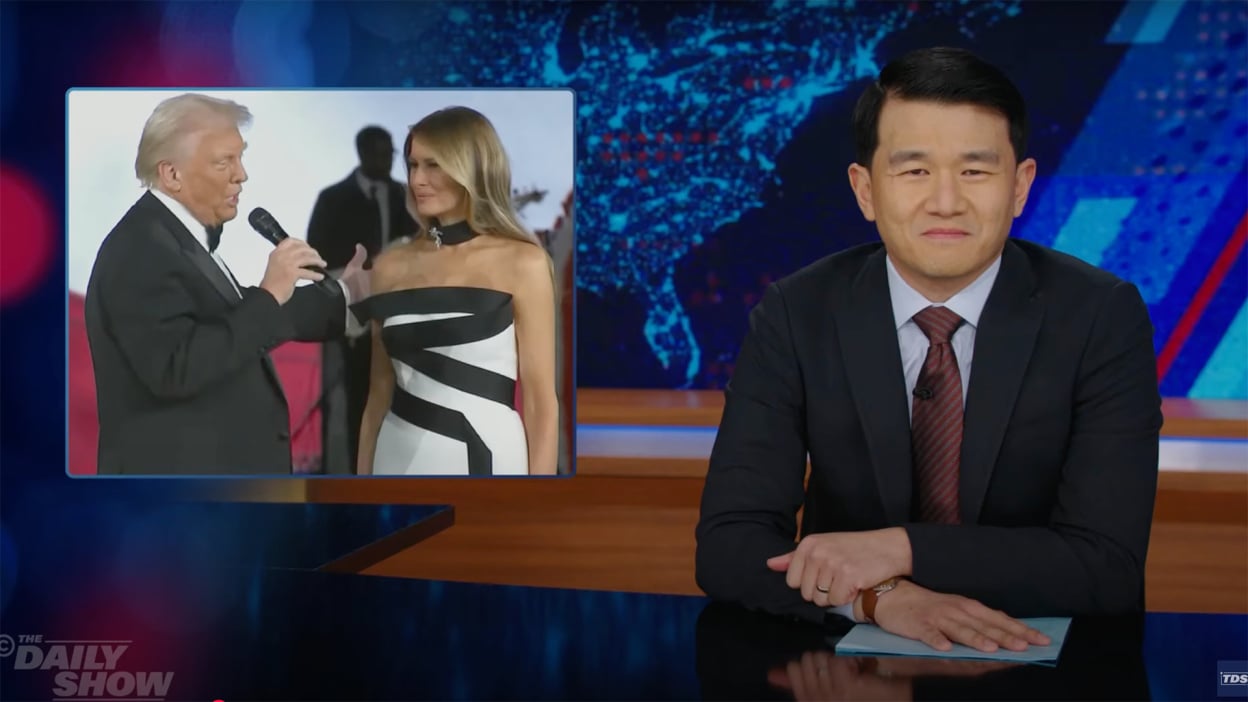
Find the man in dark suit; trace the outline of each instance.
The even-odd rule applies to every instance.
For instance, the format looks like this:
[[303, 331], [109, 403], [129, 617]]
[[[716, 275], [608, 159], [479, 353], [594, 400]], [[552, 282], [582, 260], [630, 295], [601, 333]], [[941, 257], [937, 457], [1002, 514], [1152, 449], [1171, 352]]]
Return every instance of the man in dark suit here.
[[[912, 53], [886, 66], [855, 107], [856, 162], [848, 173], [863, 216], [876, 223], [882, 241], [831, 255], [770, 286], [753, 312], [730, 384], [705, 486], [697, 535], [697, 581], [708, 595], [755, 609], [817, 621], [836, 613], [948, 651], [951, 641], [990, 650], [1047, 643], [1045, 637], [1013, 618], [1142, 611], [1145, 563], [1156, 487], [1161, 418], [1151, 322], [1136, 287], [1053, 249], [1008, 237], [1012, 222], [1023, 210], [1037, 166], [1026, 154], [1027, 123], [1023, 98], [1002, 72], [962, 50], [932, 49]], [[802, 539], [795, 547], [799, 508]]]
[[[366, 126], [355, 136], [359, 165], [346, 178], [320, 192], [309, 221], [308, 243], [326, 257], [332, 272], [346, 264], [357, 246], [363, 246], [368, 256], [367, 267], [373, 258], [392, 243], [413, 234], [415, 223], [406, 206], [407, 186], [390, 178], [395, 151], [390, 133], [380, 126]], [[326, 472], [352, 472], [357, 463], [359, 429], [368, 393], [372, 339], [364, 333], [330, 341], [323, 345], [322, 384], [324, 397], [321, 404]]]
[[243, 141], [239, 131], [252, 117], [241, 104], [189, 93], [161, 102], [145, 125], [136, 160], [136, 174], [148, 189], [106, 237], [96, 257], [85, 299], [85, 318], [95, 374], [100, 424], [98, 469], [101, 474], [281, 474], [292, 472], [289, 413], [281, 383], [267, 351], [288, 340], [319, 340], [339, 335], [348, 323], [347, 302], [368, 295], [361, 250], [337, 283], [296, 286], [298, 280], [320, 280], [323, 276], [306, 268], [326, 263], [307, 243], [289, 238], [273, 249], [260, 287], [241, 288], [215, 250], [223, 225], [237, 217], [240, 191], [247, 175], [242, 163]]
[[364, 246], [369, 262], [392, 242], [413, 233], [416, 225], [407, 208], [407, 186], [391, 178], [395, 150], [390, 133], [380, 126], [366, 126], [356, 135], [356, 149], [360, 164], [341, 181], [324, 189], [319, 193], [310, 218], [307, 242], [328, 261], [331, 271], [344, 267], [353, 256], [357, 244]]

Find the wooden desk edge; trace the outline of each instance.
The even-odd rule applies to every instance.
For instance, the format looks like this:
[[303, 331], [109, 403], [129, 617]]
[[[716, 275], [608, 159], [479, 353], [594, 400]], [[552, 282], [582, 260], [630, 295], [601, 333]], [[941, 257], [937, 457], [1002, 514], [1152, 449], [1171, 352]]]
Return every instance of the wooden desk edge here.
[[317, 571], [348, 574], [357, 574], [453, 526], [455, 522], [455, 506], [448, 505], [432, 516], [400, 529], [317, 568]]
[[[642, 477], [705, 478], [708, 467], [708, 458], [658, 457], [629, 457], [581, 455], [577, 457], [575, 476], [623, 477]], [[1158, 481], [1158, 490], [1194, 492], [1240, 493], [1248, 497], [1248, 472], [1160, 470]], [[1248, 500], [1244, 506], [1248, 510]]]
[[[671, 426], [717, 428], [723, 408], [723, 392], [716, 390], [649, 390], [578, 388], [576, 401], [578, 425]], [[1170, 438], [1203, 438], [1248, 439], [1248, 401], [1234, 400], [1196, 400], [1185, 398], [1163, 398], [1163, 414], [1165, 418], [1161, 434]]]

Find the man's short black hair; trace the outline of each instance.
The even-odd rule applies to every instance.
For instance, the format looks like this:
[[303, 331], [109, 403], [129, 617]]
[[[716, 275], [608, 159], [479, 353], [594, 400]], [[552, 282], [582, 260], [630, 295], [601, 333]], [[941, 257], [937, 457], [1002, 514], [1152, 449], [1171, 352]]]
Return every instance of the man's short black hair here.
[[856, 163], [869, 168], [879, 141], [878, 127], [880, 114], [887, 98], [955, 104], [972, 104], [995, 110], [1008, 119], [1010, 139], [1017, 162], [1025, 158], [1029, 129], [1024, 99], [1016, 87], [1002, 71], [967, 50], [948, 47], [935, 47], [913, 51], [887, 64], [873, 83], [861, 95], [852, 114]]
[[356, 140], [357, 153], [363, 154], [365, 149], [369, 144], [378, 143], [391, 144], [392, 140], [390, 133], [382, 127], [374, 125], [370, 125], [363, 128], [357, 133]]

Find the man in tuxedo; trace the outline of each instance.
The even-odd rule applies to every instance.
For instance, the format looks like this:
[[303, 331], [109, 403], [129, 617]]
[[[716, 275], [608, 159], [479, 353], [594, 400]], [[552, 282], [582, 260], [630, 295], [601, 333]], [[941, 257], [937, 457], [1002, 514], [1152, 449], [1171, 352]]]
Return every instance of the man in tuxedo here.
[[883, 240], [831, 255], [769, 286], [751, 318], [731, 382], [705, 485], [697, 534], [697, 582], [710, 597], [816, 622], [837, 614], [946, 650], [955, 642], [988, 651], [1048, 642], [1016, 617], [1127, 613], [1143, 610], [1145, 565], [1157, 478], [1161, 417], [1151, 321], [1136, 286], [1060, 252], [1009, 237], [1012, 220], [1022, 213], [1037, 167], [1025, 154], [1028, 128], [1023, 97], [999, 70], [963, 50], [937, 48], [913, 52], [886, 66], [860, 98], [853, 115], [857, 159], [847, 174], [860, 209]]
[[215, 250], [224, 225], [237, 217], [242, 184], [247, 180], [240, 129], [251, 122], [249, 110], [233, 102], [187, 93], [160, 103], [144, 126], [136, 159], [136, 175], [147, 189], [105, 238], [97, 255], [85, 297], [85, 319], [95, 375], [100, 425], [98, 469], [101, 474], [289, 474], [292, 470], [289, 412], [281, 383], [267, 351], [289, 340], [321, 340], [342, 334], [348, 322], [347, 303], [367, 296], [367, 275], [362, 269], [364, 252], [360, 249], [337, 283], [296, 286], [297, 280], [321, 280], [322, 274], [307, 269], [327, 263], [305, 242], [291, 238], [274, 247], [259, 287], [242, 288]]
[[[369, 262], [390, 244], [412, 234], [416, 224], [406, 206], [407, 186], [391, 178], [395, 149], [390, 133], [380, 126], [366, 126], [356, 134], [356, 150], [360, 164], [346, 178], [319, 193], [309, 222], [308, 243], [324, 255], [332, 271], [346, 265], [357, 246], [364, 246]], [[350, 472], [357, 463], [359, 431], [368, 391], [371, 356], [371, 338], [363, 333], [329, 341], [323, 345], [322, 408], [325, 472]]]

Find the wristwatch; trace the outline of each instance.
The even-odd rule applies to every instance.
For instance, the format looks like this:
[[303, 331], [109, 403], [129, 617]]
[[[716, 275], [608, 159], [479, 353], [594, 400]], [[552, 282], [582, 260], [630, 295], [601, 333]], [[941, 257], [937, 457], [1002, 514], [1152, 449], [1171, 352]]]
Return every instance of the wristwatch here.
[[902, 578], [893, 577], [878, 584], [869, 589], [862, 592], [862, 608], [864, 617], [867, 622], [872, 624], [876, 623], [874, 615], [876, 607], [879, 597], [896, 588]]

